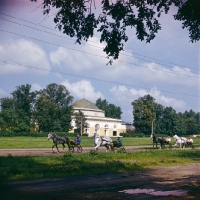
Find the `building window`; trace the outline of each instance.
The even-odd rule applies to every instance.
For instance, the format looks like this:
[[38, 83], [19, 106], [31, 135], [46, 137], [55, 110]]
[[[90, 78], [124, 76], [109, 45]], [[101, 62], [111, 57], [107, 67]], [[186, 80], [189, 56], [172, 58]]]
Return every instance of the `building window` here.
[[95, 126], [95, 132], [99, 133], [100, 126], [101, 125], [97, 124]]
[[117, 136], [117, 131], [113, 131], [113, 136]]

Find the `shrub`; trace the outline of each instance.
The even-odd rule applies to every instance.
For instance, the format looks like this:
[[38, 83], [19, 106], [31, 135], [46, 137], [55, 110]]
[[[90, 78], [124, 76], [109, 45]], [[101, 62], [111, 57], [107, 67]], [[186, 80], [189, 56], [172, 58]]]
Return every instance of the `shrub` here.
[[[0, 137], [11, 137], [22, 136], [37, 137], [47, 137], [48, 133], [49, 132], [22, 132], [14, 133], [16, 132], [11, 132], [5, 131], [7, 132], [0, 132]], [[56, 134], [60, 136], [75, 137], [76, 135], [77, 134], [62, 132], [53, 132]]]

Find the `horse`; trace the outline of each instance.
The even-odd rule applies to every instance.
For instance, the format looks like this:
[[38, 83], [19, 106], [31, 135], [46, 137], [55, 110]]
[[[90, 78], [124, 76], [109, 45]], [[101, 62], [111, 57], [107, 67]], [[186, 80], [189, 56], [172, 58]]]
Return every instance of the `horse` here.
[[92, 137], [94, 138], [94, 142], [95, 148], [94, 146], [95, 150], [99, 150], [97, 149], [101, 146], [105, 146], [106, 147], [106, 151], [110, 150], [109, 149], [110, 146], [110, 149], [114, 151], [114, 147], [113, 142], [111, 138], [107, 136], [103, 137], [100, 137], [98, 133], [94, 132]]
[[[173, 136], [173, 137], [175, 141], [175, 145], [178, 145], [179, 143], [180, 147], [181, 148], [185, 150], [187, 141], [188, 140], [184, 137], [180, 137], [176, 135]], [[192, 141], [193, 143], [193, 140]]]
[[58, 136], [55, 134], [50, 132], [48, 135], [47, 139], [50, 140], [48, 139], [52, 139], [54, 144], [52, 147], [52, 150], [54, 153], [53, 148], [56, 147], [57, 149], [57, 153], [61, 153], [60, 152], [57, 146], [58, 144], [62, 144], [63, 148], [63, 152], [64, 151], [65, 145], [63, 144], [67, 143], [69, 150], [70, 148], [71, 144], [70, 146], [70, 141], [68, 137], [64, 137]]
[[154, 144], [156, 144], [156, 148], [157, 148], [157, 144], [160, 143], [160, 148], [163, 148], [164, 146], [165, 139], [162, 137], [158, 137], [154, 135], [156, 134], [152, 133], [151, 134], [150, 138], [154, 139], [153, 140], [153, 147], [154, 149]]
[[191, 146], [192, 150], [194, 148], [193, 139], [190, 137], [189, 137], [186, 142], [186, 145]]
[[165, 144], [169, 145], [169, 149], [172, 149], [171, 139], [169, 135], [167, 138], [163, 138], [163, 147], [166, 147], [164, 146]]

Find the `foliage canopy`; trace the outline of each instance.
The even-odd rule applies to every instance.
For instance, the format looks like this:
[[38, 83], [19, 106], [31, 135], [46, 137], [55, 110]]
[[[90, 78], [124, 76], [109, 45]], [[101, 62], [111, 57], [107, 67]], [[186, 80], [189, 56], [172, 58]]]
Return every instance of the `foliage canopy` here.
[[[174, 19], [177, 20], [182, 21], [182, 28], [188, 29], [191, 42], [197, 42], [200, 38], [200, 11], [199, 13], [200, 4], [200, 0], [118, 0], [114, 1], [108, 0], [102, 0], [100, 6], [96, 8], [97, 1], [93, 0], [43, 0], [42, 7], [44, 15], [48, 15], [55, 7], [57, 11], [53, 21], [56, 23], [56, 27], [65, 34], [71, 37], [76, 37], [76, 42], [81, 44], [82, 39], [86, 41], [91, 37], [93, 37], [95, 31], [100, 32], [100, 42], [105, 44], [103, 51], [107, 54], [109, 58], [116, 59], [119, 57], [119, 53], [123, 50], [125, 42], [128, 42], [127, 28], [134, 28], [136, 35], [139, 40], [149, 42], [154, 39], [158, 31], [161, 30], [161, 25], [158, 19], [161, 15], [163, 13], [167, 14], [170, 9], [176, 8], [178, 13], [174, 15]], [[30, 0], [35, 2], [38, 0]], [[111, 59], [109, 63], [113, 63]]]

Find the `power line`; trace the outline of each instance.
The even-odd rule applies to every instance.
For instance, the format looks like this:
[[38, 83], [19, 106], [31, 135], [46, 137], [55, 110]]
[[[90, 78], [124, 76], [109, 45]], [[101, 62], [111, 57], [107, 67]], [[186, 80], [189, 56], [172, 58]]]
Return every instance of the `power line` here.
[[[26, 68], [30, 69], [34, 69], [42, 71], [52, 72], [53, 73], [57, 73], [63, 75], [67, 75], [75, 77], [83, 78], [91, 80], [103, 82], [108, 83], [120, 85], [124, 85], [126, 86], [140, 88], [144, 89], [144, 88], [146, 89], [155, 90], [157, 89], [147, 87], [145, 86], [141, 86], [129, 84], [126, 84], [118, 82], [112, 81], [101, 79], [93, 78], [81, 75], [77, 75], [66, 72], [62, 72], [50, 69], [36, 67], [19, 63], [15, 63], [6, 61], [0, 60], [1, 63], [8, 64], [12, 65]], [[194, 97], [198, 97], [199, 98], [200, 96], [198, 95], [182, 93], [175, 92], [163, 90], [160, 90], [161, 92], [170, 93], [178, 95], [182, 95]]]
[[[41, 42], [48, 44], [50, 44], [56, 46], [65, 48], [71, 50], [83, 53], [94, 56], [102, 58], [107, 58], [107, 57], [91, 53], [85, 51], [79, 50], [65, 46], [60, 45], [50, 42], [49, 42], [42, 40], [27, 36], [26, 36], [19, 34], [11, 32], [6, 30], [1, 30], [0, 28], [0, 31], [5, 32], [11, 34], [17, 35], [21, 37], [27, 38]], [[160, 71], [167, 73], [174, 74], [176, 75], [189, 77], [199, 79], [199, 77], [183, 74], [181, 74], [177, 73], [164, 70], [155, 68], [152, 68], [153, 70]], [[128, 62], [122, 61], [120, 61], [120, 62], [131, 65], [145, 68], [150, 69], [149, 67], [144, 66]]]
[[[158, 63], [156, 64], [160, 64], [167, 67], [173, 68], [174, 67], [164, 64], [163, 63], [170, 63], [168, 64], [178, 65], [176, 66], [192, 69], [198, 71], [200, 70], [196, 68], [191, 68], [174, 63], [170, 62], [168, 62], [158, 59], [147, 56], [146, 56], [139, 54], [131, 52], [125, 50], [124, 52], [127, 52], [139, 56], [151, 59], [156, 60], [162, 63]], [[74, 41], [76, 42], [77, 41], [73, 39], [68, 37], [62, 36], [48, 32], [49, 31], [44, 31], [39, 29], [33, 28], [33, 27], [22, 24], [17, 23], [3, 18], [0, 18], [1, 19], [7, 21], [11, 23], [15, 23], [15, 24], [24, 26], [28, 28], [34, 29], [38, 31], [45, 32], [45, 33], [53, 35], [59, 37]], [[27, 23], [29, 23], [33, 25], [40, 26], [47, 29], [55, 31], [58, 31], [56, 30], [51, 28], [38, 24], [32, 22], [19, 18], [13, 17], [15, 16], [8, 15], [4, 13], [0, 13], [1, 14], [15, 19], [23, 21]], [[140, 60], [146, 61], [149, 62], [153, 62], [150, 60], [148, 60], [141, 58], [136, 57], [132, 55], [128, 55], [121, 52], [120, 54], [126, 56], [136, 58]], [[103, 46], [102, 48], [94, 45], [89, 44], [85, 42], [84, 42], [85, 44], [101, 49], [103, 49]], [[89, 40], [87, 41], [92, 42], [98, 44], [100, 44], [99, 43]], [[187, 71], [188, 70], [182, 69], [183, 71]]]

